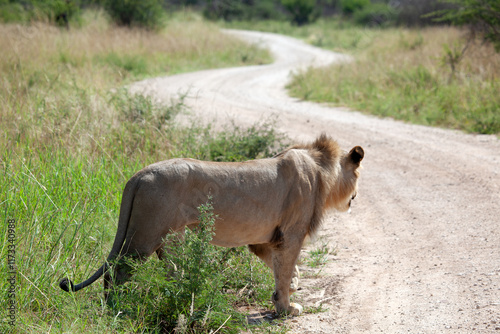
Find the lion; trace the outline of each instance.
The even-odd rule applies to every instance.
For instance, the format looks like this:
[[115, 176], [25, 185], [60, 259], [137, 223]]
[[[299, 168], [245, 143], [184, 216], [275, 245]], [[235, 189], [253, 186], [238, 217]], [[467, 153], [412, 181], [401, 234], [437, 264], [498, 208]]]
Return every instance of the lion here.
[[144, 260], [154, 252], [162, 259], [165, 235], [172, 232], [184, 233], [186, 227], [192, 228], [197, 226], [197, 208], [211, 197], [216, 219], [212, 243], [223, 247], [236, 247], [245, 245], [274, 271], [275, 289], [272, 298], [277, 314], [300, 315], [302, 306], [290, 302], [290, 294], [297, 289], [298, 279], [297, 260], [305, 238], [316, 233], [327, 209], [347, 211], [356, 195], [360, 165], [365, 153], [360, 146], [353, 147], [348, 153], [341, 150], [338, 143], [323, 133], [313, 143], [292, 146], [273, 157], [242, 162], [209, 162], [184, 158], [172, 159], [152, 164], [137, 172], [126, 184], [122, 198], [117, 231], [112, 248], [106, 262], [89, 278], [76, 286], [68, 278], [63, 278], [58, 285], [65, 291], [77, 291], [91, 284], [104, 274], [105, 299], [113, 285], [123, 284], [130, 276], [130, 269], [122, 260], [113, 265], [113, 276], [109, 271], [109, 263], [130, 256]]

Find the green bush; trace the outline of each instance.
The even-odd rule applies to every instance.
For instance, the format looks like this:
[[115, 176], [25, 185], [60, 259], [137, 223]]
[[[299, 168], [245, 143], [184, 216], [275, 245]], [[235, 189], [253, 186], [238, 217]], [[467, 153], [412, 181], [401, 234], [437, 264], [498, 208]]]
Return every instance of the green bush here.
[[51, 22], [53, 22], [60, 26], [69, 26], [69, 20], [73, 17], [79, 12], [79, 8], [80, 4], [78, 0], [52, 0], [48, 1], [38, 1], [37, 4], [47, 16]]
[[22, 5], [18, 3], [10, 3], [6, 0], [0, 2], [0, 22], [23, 22], [27, 21], [28, 14]]
[[104, 5], [105, 9], [115, 22], [120, 25], [131, 26], [137, 26], [152, 29], [157, 29], [161, 27], [163, 22], [164, 11], [161, 0], [105, 0]]
[[255, 1], [252, 7], [252, 16], [248, 19], [265, 20], [281, 20], [285, 19], [285, 15], [281, 9], [277, 5], [277, 1], [273, 0], [259, 0]]
[[36, 0], [18, 1], [20, 0], [8, 1], [0, 1], [0, 20], [4, 22], [25, 22], [31, 20], [45, 20], [61, 26], [69, 27], [69, 21], [79, 13], [80, 4], [80, 0]]
[[360, 10], [369, 5], [370, 5], [371, 1], [369, 0], [341, 0], [340, 3], [341, 9], [344, 14], [350, 15], [352, 14], [356, 11]]
[[255, 124], [248, 128], [244, 128], [234, 125], [228, 130], [217, 133], [215, 137], [208, 138], [205, 142], [205, 146], [201, 147], [202, 152], [205, 151], [204, 156], [201, 156], [202, 159], [208, 159], [214, 161], [241, 161], [259, 158], [270, 157], [276, 153], [274, 149], [282, 150], [283, 146], [283, 137], [276, 132], [271, 123], [264, 123], [262, 124]]
[[354, 22], [361, 25], [374, 26], [386, 26], [396, 21], [398, 15], [397, 10], [388, 5], [380, 3], [376, 3], [374, 4], [370, 4], [358, 10], [353, 13], [353, 18]]
[[284, 16], [277, 7], [277, 2], [274, 0], [258, 0], [252, 1], [230, 0], [207, 0], [203, 12], [205, 17], [212, 20], [222, 19], [229, 22], [235, 20], [264, 20], [273, 19], [277, 20], [285, 18]]
[[319, 14], [315, 10], [316, 0], [281, 0], [284, 7], [291, 13], [292, 17], [292, 23], [301, 26], [313, 22], [318, 18]]
[[242, 18], [245, 12], [245, 6], [242, 1], [234, 0], [207, 0], [205, 8], [203, 13], [206, 18], [213, 20], [222, 19], [226, 21], [230, 21]]

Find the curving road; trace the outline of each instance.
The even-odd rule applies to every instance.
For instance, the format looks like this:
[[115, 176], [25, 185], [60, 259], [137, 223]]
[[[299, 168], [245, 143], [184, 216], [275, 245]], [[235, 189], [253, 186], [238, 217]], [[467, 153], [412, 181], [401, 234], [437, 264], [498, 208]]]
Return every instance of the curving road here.
[[367, 116], [360, 113], [301, 101], [288, 97], [284, 87], [291, 72], [311, 66], [321, 66], [336, 62], [349, 61], [349, 57], [313, 47], [292, 38], [273, 34], [242, 31], [226, 32], [270, 49], [276, 61], [269, 65], [211, 70], [146, 80], [135, 84], [131, 89], [168, 101], [181, 93], [189, 92], [186, 103], [197, 116], [223, 123], [231, 119], [240, 124], [251, 124], [274, 115], [279, 119], [277, 128], [296, 140], [311, 140], [322, 132], [330, 133], [346, 150], [356, 145], [362, 145], [366, 152], [360, 184], [360, 190], [351, 214], [331, 214], [324, 223], [319, 242], [307, 247], [314, 248], [326, 242], [338, 250], [337, 255], [329, 254], [329, 261], [319, 274], [304, 267], [303, 287], [295, 298], [306, 308], [322, 305], [324, 312], [306, 314], [286, 321], [292, 333], [472, 333], [500, 333], [500, 140], [494, 136], [469, 135], [454, 131], [413, 125]]

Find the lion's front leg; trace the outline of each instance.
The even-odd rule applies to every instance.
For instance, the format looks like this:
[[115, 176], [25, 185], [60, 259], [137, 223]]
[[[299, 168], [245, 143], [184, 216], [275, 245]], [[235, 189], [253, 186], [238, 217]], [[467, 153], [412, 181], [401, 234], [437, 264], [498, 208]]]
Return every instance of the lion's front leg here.
[[[258, 244], [256, 245], [249, 245], [249, 250], [256, 255], [274, 272], [272, 256], [273, 251], [273, 247], [269, 244]], [[299, 286], [299, 271], [298, 266], [295, 265], [293, 270], [292, 277], [289, 289], [289, 294], [293, 293], [297, 291]]]
[[272, 250], [272, 259], [275, 282], [275, 290], [272, 299], [278, 314], [283, 315], [283, 314], [296, 316], [301, 314], [303, 309], [301, 305], [294, 303], [290, 303], [290, 293], [294, 284], [298, 285], [298, 270], [295, 264], [299, 255], [302, 243], [298, 241], [292, 242], [288, 242], [284, 241], [278, 248]]

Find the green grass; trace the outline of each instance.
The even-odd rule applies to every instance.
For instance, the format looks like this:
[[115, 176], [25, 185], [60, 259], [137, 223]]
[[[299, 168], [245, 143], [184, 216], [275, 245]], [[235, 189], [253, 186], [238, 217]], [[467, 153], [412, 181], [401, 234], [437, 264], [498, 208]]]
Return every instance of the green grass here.
[[283, 22], [242, 23], [230, 24], [235, 27], [249, 28], [286, 34], [302, 39], [316, 46], [353, 55], [355, 59], [351, 63], [316, 69], [312, 68], [295, 74], [288, 86], [290, 94], [301, 99], [341, 106], [384, 117], [388, 117], [419, 124], [457, 129], [472, 133], [500, 134], [500, 54], [495, 52], [493, 47], [473, 40], [462, 55], [461, 51], [466, 46], [465, 33], [455, 28], [439, 27], [416, 29], [394, 28], [380, 29], [355, 26], [347, 22], [319, 20], [316, 24], [303, 27], [295, 27]]
[[327, 242], [323, 242], [322, 244], [308, 252], [308, 256], [306, 260], [305, 261], [308, 266], [312, 268], [315, 268], [323, 266], [327, 263], [329, 254], [333, 254], [336, 255], [336, 251], [334, 248], [330, 248]]
[[[155, 272], [161, 265], [157, 259], [151, 259], [129, 285], [131, 306], [137, 306], [137, 313], [107, 307], [104, 301], [101, 281], [75, 294], [67, 294], [58, 287], [58, 280], [64, 276], [81, 282], [100, 266], [107, 256], [114, 238], [122, 191], [126, 182], [136, 171], [152, 162], [182, 156], [205, 159], [238, 160], [267, 156], [283, 146], [283, 138], [274, 131], [270, 122], [262, 122], [250, 128], [228, 128], [220, 134], [202, 125], [181, 126], [175, 123], [175, 115], [186, 110], [181, 94], [168, 105], [158, 105], [149, 98], [131, 95], [121, 88], [126, 84], [149, 76], [215, 67], [262, 63], [269, 59], [267, 53], [221, 34], [216, 27], [190, 14], [171, 18], [164, 31], [152, 32], [114, 27], [98, 12], [83, 13], [82, 26], [63, 30], [42, 23], [28, 26], [0, 24], [0, 100], [0, 189], [1, 216], [0, 236], [2, 305], [7, 305], [8, 277], [8, 220], [15, 219], [16, 280], [15, 284], [16, 326], [9, 326], [8, 308], [0, 308], [0, 333], [26, 333], [55, 332], [83, 333], [88, 332], [155, 332], [162, 326], [147, 316], [145, 312], [154, 312], [146, 306], [159, 305], [165, 300], [148, 295], [148, 287], [155, 289]], [[270, 271], [247, 251], [239, 249], [231, 253], [226, 266], [233, 268], [232, 273], [224, 276], [233, 286], [223, 286], [233, 309], [238, 302], [269, 307], [273, 285]], [[231, 332], [245, 325], [236, 315], [221, 327], [220, 332]], [[237, 298], [233, 291], [249, 283], [255, 293]], [[209, 326], [221, 326], [226, 319], [219, 318]], [[234, 141], [233, 145], [226, 145], [227, 140]]]

